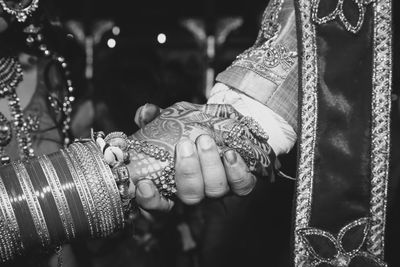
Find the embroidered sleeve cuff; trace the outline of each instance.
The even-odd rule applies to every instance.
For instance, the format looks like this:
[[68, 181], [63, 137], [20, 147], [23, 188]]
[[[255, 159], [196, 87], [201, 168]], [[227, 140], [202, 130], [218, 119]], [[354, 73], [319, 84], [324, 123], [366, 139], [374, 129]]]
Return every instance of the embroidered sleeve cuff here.
[[269, 136], [269, 143], [277, 155], [290, 152], [296, 140], [296, 134], [293, 128], [284, 119], [262, 103], [260, 103], [238, 91], [230, 89], [227, 85], [218, 82], [213, 88], [208, 103], [213, 104], [229, 104], [244, 115], [253, 117], [257, 121], [258, 121]]
[[229, 86], [243, 93], [257, 101], [267, 106], [282, 117], [296, 132], [297, 122], [297, 96], [298, 86], [297, 69], [298, 63], [295, 15], [293, 1], [275, 1], [270, 1], [263, 17], [260, 30], [256, 41], [254, 45], [239, 55], [227, 69], [218, 75], [216, 80]]

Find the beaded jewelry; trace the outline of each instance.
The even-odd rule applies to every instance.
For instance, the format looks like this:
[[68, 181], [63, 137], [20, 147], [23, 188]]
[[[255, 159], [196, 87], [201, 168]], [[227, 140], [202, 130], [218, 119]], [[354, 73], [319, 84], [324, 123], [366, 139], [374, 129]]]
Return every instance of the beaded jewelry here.
[[[126, 200], [131, 199], [127, 194], [130, 182], [129, 175], [129, 171], [126, 166], [129, 162], [129, 151], [132, 150], [137, 153], [143, 153], [159, 161], [166, 163], [166, 165], [161, 171], [157, 172], [156, 177], [151, 179], [161, 194], [166, 198], [170, 198], [176, 193], [174, 159], [170, 152], [161, 147], [146, 142], [128, 138], [127, 135], [121, 132], [112, 132], [106, 136], [103, 132], [92, 133], [92, 138], [100, 148], [104, 155], [104, 159], [110, 166], [114, 175], [115, 180], [119, 188], [121, 196], [124, 201], [125, 208], [131, 203]], [[225, 146], [236, 150], [243, 158], [249, 167], [251, 171], [255, 170], [257, 162], [260, 158], [253, 149], [251, 145], [259, 146], [259, 148], [270, 155], [271, 149], [267, 143], [268, 136], [263, 130], [261, 126], [253, 119], [249, 117], [244, 117], [233, 127], [231, 132], [227, 133], [224, 137]], [[267, 163], [269, 166], [270, 162], [268, 159]]]
[[250, 170], [250, 171], [254, 171], [259, 160], [260, 162], [267, 166], [263, 166], [265, 167], [269, 166], [271, 162], [267, 157], [261, 157], [256, 154], [256, 150], [252, 146], [257, 147], [261, 149], [263, 153], [267, 153], [269, 158], [272, 151], [271, 147], [267, 144], [269, 137], [258, 123], [257, 121], [250, 117], [243, 117], [238, 124], [234, 125], [230, 132], [224, 134], [224, 143], [226, 147], [236, 150], [240, 155], [246, 163]]
[[358, 13], [358, 17], [357, 22], [352, 22], [346, 17], [346, 13], [345, 11], [346, 7], [344, 1], [345, 0], [338, 0], [335, 8], [332, 12], [327, 15], [320, 17], [319, 15], [321, 0], [317, 0], [312, 3], [312, 18], [314, 22], [320, 25], [327, 23], [336, 19], [337, 17], [342, 23], [346, 30], [350, 32], [355, 34], [359, 32], [363, 25], [367, 6], [376, 0], [364, 0], [354, 1], [354, 4], [357, 5]]
[[[16, 93], [16, 88], [22, 79], [22, 70], [20, 64], [16, 58], [10, 57], [0, 58], [0, 97], [7, 97], [8, 99], [11, 112], [13, 118], [12, 121], [12, 127], [14, 127], [16, 132], [16, 136], [21, 153], [21, 158], [25, 159], [34, 156], [34, 152], [32, 146], [28, 122], [24, 119], [19, 99]], [[2, 114], [0, 121], [0, 128], [2, 129], [1, 144], [7, 145], [11, 139], [11, 132], [10, 125]], [[0, 151], [1, 161], [2, 164], [9, 163], [10, 158], [4, 154], [3, 146]]]
[[105, 162], [110, 166], [114, 175], [115, 182], [117, 183], [121, 199], [126, 221], [129, 221], [132, 216], [138, 212], [138, 207], [134, 198], [129, 194], [130, 180], [128, 168], [126, 166], [129, 162], [129, 150], [133, 150], [137, 153], [143, 153], [153, 158], [167, 163], [163, 169], [157, 173], [157, 178], [151, 179], [154, 183], [162, 196], [169, 198], [172, 197], [176, 192], [175, 182], [173, 178], [175, 173], [174, 168], [174, 159], [167, 150], [148, 143], [148, 142], [129, 139], [123, 132], [113, 132], [105, 136], [104, 132], [97, 132], [92, 134], [92, 138], [97, 144], [103, 153]]
[[15, 16], [19, 23], [20, 22], [25, 22], [28, 17], [29, 16], [38, 8], [39, 4], [39, 0], [31, 0], [31, 2], [26, 6], [24, 6], [20, 3], [15, 3], [15, 1], [12, 1], [0, 0], [0, 4], [3, 10], [7, 13], [13, 16]]
[[[94, 142], [76, 142], [67, 149], [45, 156], [38, 157], [25, 162], [18, 161], [0, 168], [0, 262], [10, 261], [27, 250], [40, 247], [46, 249], [59, 245], [76, 238], [93, 238], [106, 237], [119, 230], [124, 226], [123, 210], [117, 186], [110, 168], [104, 161], [102, 153]], [[62, 264], [61, 247], [57, 247], [58, 263]]]
[[[18, 85], [22, 80], [23, 75], [21, 66], [18, 60], [14, 57], [4, 57], [0, 59], [0, 98], [6, 97], [9, 101], [10, 109], [13, 118], [11, 124], [0, 112], [0, 163], [5, 164], [10, 163], [10, 158], [4, 154], [4, 147], [9, 144], [12, 137], [12, 129], [15, 129], [16, 136], [21, 154], [21, 159], [26, 159], [34, 156], [34, 151], [32, 147], [31, 132], [37, 131], [39, 127], [38, 120], [30, 116], [24, 118], [19, 99], [16, 93], [16, 89]], [[61, 102], [49, 92], [48, 97], [51, 106], [57, 113], [61, 113], [63, 118], [61, 131], [64, 137], [64, 145], [66, 146], [70, 143], [69, 132], [71, 119], [72, 105], [74, 98], [71, 94], [73, 93], [74, 89], [73, 85], [65, 58], [50, 50], [44, 43], [44, 38], [41, 32], [41, 28], [33, 25], [30, 25], [23, 30], [27, 35], [26, 42], [29, 47], [37, 47], [40, 52], [46, 57], [57, 63], [64, 72], [64, 77], [66, 81], [67, 88], [67, 92]]]
[[50, 50], [48, 46], [45, 43], [45, 39], [41, 31], [43, 29], [32, 24], [24, 29], [24, 31], [27, 35], [26, 40], [26, 44], [30, 47], [35, 47], [41, 52], [43, 56], [50, 59], [54, 62], [58, 64], [63, 71], [62, 75], [66, 81], [67, 90], [63, 100], [61, 104], [60, 101], [50, 93], [48, 95], [48, 99], [52, 108], [58, 113], [62, 113], [63, 120], [62, 125], [62, 133], [64, 136], [64, 146], [67, 146], [70, 142], [68, 135], [71, 120], [72, 104], [75, 100], [75, 96], [71, 96], [75, 89], [72, 80], [70, 76], [70, 72], [65, 58], [55, 52]]

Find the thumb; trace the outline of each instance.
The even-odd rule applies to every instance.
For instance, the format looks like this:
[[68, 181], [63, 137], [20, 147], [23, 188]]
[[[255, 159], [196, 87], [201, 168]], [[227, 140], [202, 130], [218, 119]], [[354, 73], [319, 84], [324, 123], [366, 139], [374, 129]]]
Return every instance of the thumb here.
[[150, 122], [160, 115], [162, 109], [156, 105], [147, 103], [139, 108], [136, 112], [135, 117], [135, 123], [141, 128], [143, 127]]

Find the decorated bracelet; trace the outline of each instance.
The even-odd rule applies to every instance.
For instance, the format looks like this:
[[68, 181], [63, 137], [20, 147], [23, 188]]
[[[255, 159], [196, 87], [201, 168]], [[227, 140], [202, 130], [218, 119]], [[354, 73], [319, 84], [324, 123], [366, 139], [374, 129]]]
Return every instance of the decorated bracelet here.
[[264, 168], [269, 168], [272, 162], [271, 158], [275, 158], [274, 152], [268, 143], [268, 136], [256, 120], [250, 117], [243, 117], [232, 127], [231, 131], [224, 133], [224, 145], [229, 148], [236, 150], [246, 163], [250, 171], [255, 171], [260, 164]]
[[27, 251], [40, 248], [45, 251], [55, 250], [57, 246], [77, 238], [98, 238], [108, 236], [122, 228], [125, 222], [122, 204], [117, 185], [109, 165], [105, 163], [103, 155], [97, 145], [92, 140], [73, 143], [69, 148], [50, 155], [33, 158], [28, 161], [16, 161], [9, 165], [1, 166], [0, 174], [0, 261], [4, 262], [12, 260]]
[[[164, 168], [158, 172], [154, 178], [144, 177], [152, 180], [162, 195], [168, 198], [172, 197], [176, 192], [176, 187], [174, 179], [175, 170], [174, 169], [174, 158], [168, 151], [163, 148], [147, 142], [128, 138], [123, 132], [112, 132], [106, 136], [103, 132], [92, 133], [92, 138], [97, 144], [103, 153], [105, 161], [110, 165], [120, 192], [124, 208], [128, 215], [136, 207], [133, 199], [128, 195], [130, 183], [129, 175], [129, 171], [127, 167], [130, 158], [129, 153], [134, 152], [138, 154], [141, 153], [167, 164]], [[224, 136], [224, 145], [229, 148], [236, 150], [243, 158], [251, 171], [255, 170], [256, 166], [260, 161], [267, 169], [271, 164], [269, 157], [274, 155], [271, 148], [268, 144], [268, 136], [259, 124], [253, 119], [249, 117], [243, 117], [237, 124], [233, 126], [232, 130]]]
[[[49, 155], [33, 158], [28, 161], [17, 161], [0, 168], [0, 260], [3, 262], [11, 260], [32, 248], [53, 249], [62, 244], [77, 238], [98, 238], [108, 236], [122, 228], [129, 219], [138, 209], [134, 196], [129, 190], [132, 185], [127, 165], [131, 158], [130, 153], [142, 154], [161, 162], [162, 168], [150, 178], [164, 197], [170, 198], [176, 193], [174, 159], [170, 152], [149, 142], [130, 139], [122, 132], [113, 132], [106, 136], [101, 132], [91, 134], [93, 138], [77, 140], [66, 149]], [[261, 161], [264, 167], [271, 167], [270, 155], [274, 154], [267, 142], [268, 137], [257, 123], [251, 119], [245, 117], [238, 122], [224, 138], [224, 146], [237, 150], [252, 170]]]
[[156, 177], [152, 180], [162, 195], [166, 197], [171, 197], [176, 193], [176, 189], [174, 177], [175, 172], [174, 167], [174, 159], [170, 152], [162, 148], [144, 141], [129, 139], [126, 134], [119, 132], [115, 132], [111, 133], [106, 136], [102, 132], [93, 133], [93, 138], [103, 152], [105, 161], [109, 164], [112, 169], [117, 184], [120, 190], [122, 200], [129, 198], [127, 193], [130, 182], [129, 175], [129, 171], [126, 166], [129, 162], [129, 154], [131, 150], [139, 154], [141, 153], [167, 164], [164, 168], [157, 173]]

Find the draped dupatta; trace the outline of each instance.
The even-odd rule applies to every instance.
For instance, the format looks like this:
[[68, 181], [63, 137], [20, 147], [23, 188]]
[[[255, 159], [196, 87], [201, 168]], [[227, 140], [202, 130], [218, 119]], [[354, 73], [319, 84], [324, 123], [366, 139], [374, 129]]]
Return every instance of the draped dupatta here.
[[294, 266], [358, 266], [363, 267], [384, 266], [384, 244], [387, 192], [389, 174], [390, 142], [391, 79], [392, 63], [392, 25], [391, 0], [338, 0], [334, 1], [320, 0], [295, 0], [296, 10], [299, 53], [299, 150], [294, 227]]

